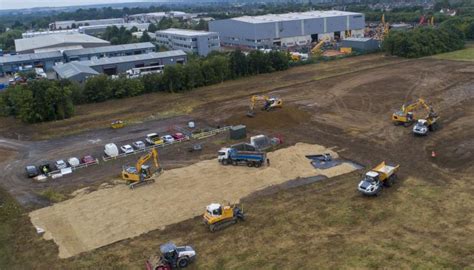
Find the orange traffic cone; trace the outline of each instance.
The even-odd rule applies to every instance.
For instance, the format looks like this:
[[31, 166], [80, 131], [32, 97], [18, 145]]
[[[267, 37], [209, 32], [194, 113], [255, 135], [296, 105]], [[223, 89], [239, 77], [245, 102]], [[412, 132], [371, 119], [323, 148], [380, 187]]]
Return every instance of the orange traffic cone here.
[[435, 150], [434, 152], [433, 150], [431, 154], [432, 158], [435, 158], [436, 156]]

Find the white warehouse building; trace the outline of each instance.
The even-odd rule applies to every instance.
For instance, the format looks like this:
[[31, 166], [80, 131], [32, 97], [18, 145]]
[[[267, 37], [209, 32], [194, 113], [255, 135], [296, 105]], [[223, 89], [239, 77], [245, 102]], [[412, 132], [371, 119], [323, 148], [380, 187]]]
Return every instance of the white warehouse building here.
[[312, 11], [296, 13], [276, 14], [271, 14], [259, 16], [246, 16], [222, 20], [217, 20], [209, 22], [209, 27], [210, 31], [219, 33], [221, 44], [225, 46], [234, 46], [255, 49], [300, 46], [308, 45], [324, 38], [342, 39], [346, 37], [364, 37], [365, 19], [363, 13], [357, 13], [332, 10], [330, 11]]
[[162, 30], [156, 32], [156, 40], [158, 44], [174, 50], [182, 50], [186, 52], [199, 54], [200, 56], [204, 56], [208, 55], [212, 51], [219, 50], [220, 46], [219, 37], [218, 33], [192, 30], [171, 28], [170, 29]]

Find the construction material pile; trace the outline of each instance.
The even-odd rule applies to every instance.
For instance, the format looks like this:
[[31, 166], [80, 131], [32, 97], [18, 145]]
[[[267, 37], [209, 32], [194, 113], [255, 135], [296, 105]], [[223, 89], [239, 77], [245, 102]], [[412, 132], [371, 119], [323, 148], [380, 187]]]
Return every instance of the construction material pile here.
[[44, 238], [53, 239], [59, 247], [59, 257], [65, 258], [121, 240], [132, 237], [182, 221], [202, 214], [206, 205], [212, 202], [228, 201], [237, 202], [242, 198], [256, 191], [294, 179], [301, 177], [320, 175], [331, 177], [353, 171], [355, 167], [349, 163], [343, 163], [337, 166], [324, 170], [315, 169], [305, 155], [321, 153], [330, 153], [333, 157], [337, 157], [336, 153], [322, 146], [299, 143], [294, 146], [272, 152], [267, 156], [270, 160], [270, 166], [264, 166], [258, 169], [244, 166], [222, 166], [214, 159], [199, 162], [190, 166], [166, 171], [159, 177], [155, 183], [132, 191], [125, 184], [81, 195], [69, 200], [30, 213], [31, 220], [34, 225], [45, 230]]

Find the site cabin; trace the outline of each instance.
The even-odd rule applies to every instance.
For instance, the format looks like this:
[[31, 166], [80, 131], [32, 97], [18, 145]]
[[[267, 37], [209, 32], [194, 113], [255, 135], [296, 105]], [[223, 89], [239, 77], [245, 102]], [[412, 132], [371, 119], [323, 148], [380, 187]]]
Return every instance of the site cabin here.
[[244, 164], [250, 167], [259, 167], [263, 165], [266, 159], [266, 152], [250, 151], [239, 151], [233, 148], [222, 148], [218, 153], [218, 160], [222, 165], [227, 165], [231, 164], [235, 166], [237, 165]]
[[364, 177], [361, 181], [358, 186], [358, 190], [362, 193], [369, 196], [374, 195], [376, 196], [381, 190], [384, 186], [389, 187], [393, 185], [395, 180], [396, 174], [399, 168], [399, 165], [387, 165], [384, 161], [370, 171], [366, 173]]

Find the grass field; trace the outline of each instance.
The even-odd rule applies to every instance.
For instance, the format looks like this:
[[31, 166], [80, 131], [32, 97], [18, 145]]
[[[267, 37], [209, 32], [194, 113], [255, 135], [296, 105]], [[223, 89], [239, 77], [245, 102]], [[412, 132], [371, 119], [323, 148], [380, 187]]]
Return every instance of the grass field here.
[[474, 45], [471, 45], [467, 47], [469, 48], [448, 53], [441, 54], [434, 56], [434, 58], [439, 59], [449, 60], [466, 61], [474, 61]]

